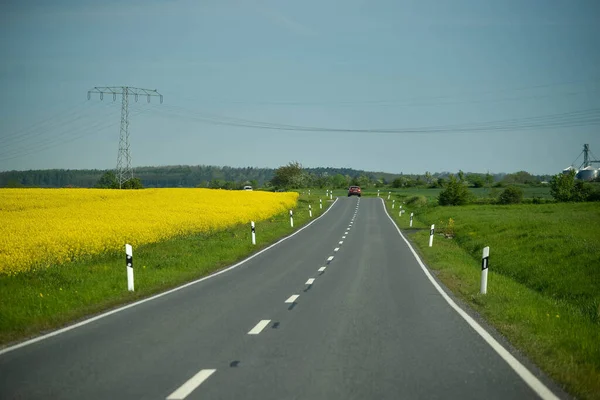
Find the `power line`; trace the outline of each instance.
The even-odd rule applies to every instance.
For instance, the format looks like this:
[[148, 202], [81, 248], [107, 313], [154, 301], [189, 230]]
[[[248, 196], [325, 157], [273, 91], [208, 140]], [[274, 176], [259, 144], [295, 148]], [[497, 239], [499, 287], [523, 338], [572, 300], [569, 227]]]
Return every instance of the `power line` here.
[[178, 107], [170, 106], [165, 108], [176, 111], [160, 110], [161, 114], [196, 120], [205, 123], [246, 128], [256, 128], [278, 130], [319, 132], [373, 133], [449, 133], [495, 131], [501, 131], [523, 129], [541, 129], [593, 125], [600, 124], [600, 109], [596, 108], [592, 109], [574, 111], [563, 113], [492, 121], [477, 123], [433, 126], [413, 128], [374, 128], [360, 129], [334, 128], [281, 124], [237, 118], [188, 110]]

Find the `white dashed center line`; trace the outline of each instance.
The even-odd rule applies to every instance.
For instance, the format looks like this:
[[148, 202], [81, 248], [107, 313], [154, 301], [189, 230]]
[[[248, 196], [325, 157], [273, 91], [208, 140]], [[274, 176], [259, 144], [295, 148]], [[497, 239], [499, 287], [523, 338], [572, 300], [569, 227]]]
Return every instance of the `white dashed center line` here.
[[257, 335], [269, 324], [271, 320], [262, 320], [253, 328], [247, 333], [250, 335]]
[[339, 241], [340, 246], [342, 243], [343, 245], [343, 241]]
[[318, 270], [318, 272], [324, 272], [326, 268], [324, 265], [322, 268], [321, 266]]
[[342, 236], [342, 239], [346, 239], [346, 236]]
[[307, 280], [306, 285], [311, 285], [313, 284], [315, 280], [314, 278], [311, 278]]
[[293, 295], [289, 297], [285, 302], [286, 303], [294, 303], [299, 297], [299, 295]]
[[334, 259], [334, 256], [331, 256], [326, 260], [330, 262], [331, 261]]
[[203, 369], [186, 382], [179, 388], [171, 394], [165, 399], [169, 400], [182, 400], [184, 399], [201, 384], [217, 370], [215, 369]]
[[335, 247], [334, 252], [338, 252], [339, 251], [339, 247], [337, 248], [336, 249]]

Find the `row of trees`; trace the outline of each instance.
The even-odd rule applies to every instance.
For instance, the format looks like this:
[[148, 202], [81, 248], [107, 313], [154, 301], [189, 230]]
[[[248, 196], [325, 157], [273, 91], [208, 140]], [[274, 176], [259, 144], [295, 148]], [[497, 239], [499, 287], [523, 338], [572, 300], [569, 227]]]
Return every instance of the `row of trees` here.
[[[578, 180], [575, 179], [575, 172], [571, 171], [568, 173], [563, 173], [553, 176], [550, 181], [550, 192], [555, 201], [562, 202], [600, 201], [600, 187], [594, 187], [591, 183]], [[451, 175], [438, 197], [438, 203], [443, 206], [450, 205], [464, 205], [472, 202], [472, 196], [463, 177]], [[498, 198], [498, 203], [503, 204], [514, 204], [521, 203], [523, 198], [523, 191], [520, 187], [511, 185], [506, 187], [500, 194]]]

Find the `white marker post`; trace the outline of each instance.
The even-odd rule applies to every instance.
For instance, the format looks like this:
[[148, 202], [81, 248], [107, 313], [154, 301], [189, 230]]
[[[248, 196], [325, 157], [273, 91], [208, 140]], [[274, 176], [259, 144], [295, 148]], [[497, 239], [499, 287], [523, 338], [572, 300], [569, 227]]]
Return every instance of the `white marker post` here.
[[293, 218], [293, 211], [291, 210], [289, 211], [290, 219], [290, 223], [291, 227], [294, 227]]
[[392, 209], [396, 208], [395, 207], [395, 200], [393, 200], [392, 205]]
[[321, 210], [322, 208], [322, 199], [319, 199], [320, 207]]
[[431, 226], [429, 242], [429, 247], [432, 247], [434, 234], [435, 229], [435, 225], [433, 223]]
[[126, 265], [127, 271], [128, 291], [134, 292], [134, 279], [133, 268], [132, 251], [132, 247], [129, 243], [125, 245], [126, 255]]
[[255, 245], [256, 245], [256, 239], [255, 226], [255, 222], [253, 221], [251, 221], [251, 232], [252, 244]]
[[410, 227], [412, 227], [413, 223], [413, 214], [411, 211], [410, 220]]
[[332, 190], [330, 190], [329, 194], [330, 192], [330, 199], [331, 201], [333, 197], [332, 194]]
[[311, 191], [309, 188], [308, 193], [309, 197], [311, 195]]
[[483, 249], [482, 260], [482, 267], [481, 284], [481, 288], [480, 293], [482, 294], [486, 294], [487, 292], [487, 280], [488, 276], [489, 256], [489, 246]]
[[391, 194], [391, 192], [388, 192], [388, 196], [387, 198], [389, 201]]
[[311, 205], [308, 206], [309, 210], [309, 217], [312, 218], [312, 209]]
[[377, 197], [380, 197], [380, 190], [378, 189], [377, 193]]

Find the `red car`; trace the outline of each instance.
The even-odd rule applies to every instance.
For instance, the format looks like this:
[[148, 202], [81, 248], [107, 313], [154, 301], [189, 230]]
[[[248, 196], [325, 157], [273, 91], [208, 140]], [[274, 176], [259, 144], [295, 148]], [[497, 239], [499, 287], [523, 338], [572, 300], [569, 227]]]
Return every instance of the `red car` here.
[[348, 192], [348, 197], [353, 196], [351, 195], [356, 195], [359, 197], [361, 197], [361, 188], [358, 186], [350, 186]]

